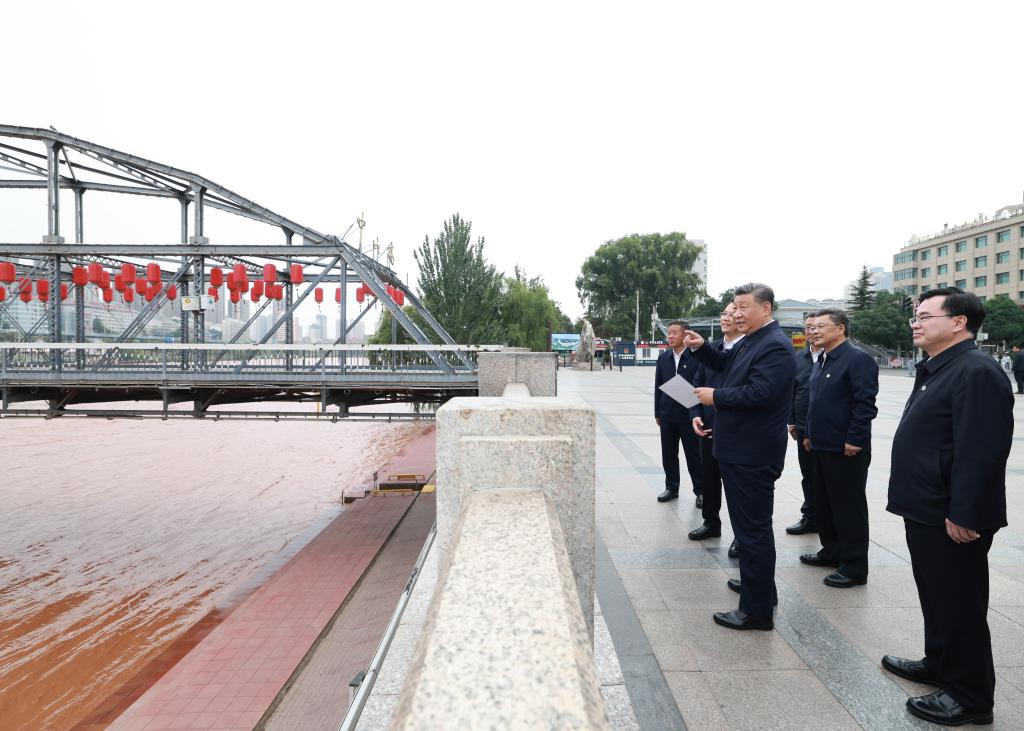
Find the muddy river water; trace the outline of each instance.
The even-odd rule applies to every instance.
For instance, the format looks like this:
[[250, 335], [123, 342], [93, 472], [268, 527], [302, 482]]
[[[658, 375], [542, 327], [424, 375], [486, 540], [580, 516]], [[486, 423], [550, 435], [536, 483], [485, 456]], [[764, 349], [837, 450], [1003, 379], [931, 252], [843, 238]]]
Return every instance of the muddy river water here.
[[373, 470], [430, 426], [423, 423], [289, 423], [195, 420], [72, 420], [2, 419], [0, 425], [0, 725], [3, 729], [72, 728], [171, 642], [267, 563], [342, 510], [340, 496], [345, 487], [365, 483]]

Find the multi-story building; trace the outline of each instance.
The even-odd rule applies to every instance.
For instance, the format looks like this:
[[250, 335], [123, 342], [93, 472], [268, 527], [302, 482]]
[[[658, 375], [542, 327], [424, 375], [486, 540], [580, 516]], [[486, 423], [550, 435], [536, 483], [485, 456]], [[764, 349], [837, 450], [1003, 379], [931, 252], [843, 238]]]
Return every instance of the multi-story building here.
[[973, 221], [953, 227], [946, 226], [941, 232], [923, 237], [914, 237], [893, 257], [893, 288], [912, 296], [934, 287], [955, 286], [978, 295], [983, 300], [998, 296], [1008, 297], [1024, 305], [1024, 204], [1003, 207], [990, 216], [980, 215]]

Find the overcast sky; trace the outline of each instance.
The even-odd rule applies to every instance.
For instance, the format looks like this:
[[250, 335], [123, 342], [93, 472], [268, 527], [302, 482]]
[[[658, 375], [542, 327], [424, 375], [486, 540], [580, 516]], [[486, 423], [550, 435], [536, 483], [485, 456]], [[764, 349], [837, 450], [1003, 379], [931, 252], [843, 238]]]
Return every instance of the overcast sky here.
[[[0, 123], [46, 127], [198, 173], [305, 225], [340, 235], [365, 212], [364, 241], [395, 242], [397, 271], [415, 281], [414, 248], [457, 211], [486, 239], [485, 255], [501, 269], [542, 276], [569, 315], [581, 314], [574, 282], [583, 260], [603, 242], [631, 233], [681, 231], [709, 245], [709, 289], [713, 294], [744, 280], [765, 280], [782, 298], [837, 298], [862, 264], [891, 266], [891, 257], [912, 233], [928, 233], [1023, 200], [1024, 163], [1021, 31], [1024, 2], [889, 2], [452, 3], [8, 3], [0, 16]], [[87, 203], [86, 240], [173, 242], [177, 236], [178, 207], [174, 202], [97, 195]], [[36, 192], [0, 192], [0, 241], [38, 240], [45, 231], [45, 204]], [[231, 220], [211, 215], [208, 234], [216, 243], [280, 241], [278, 232]]]

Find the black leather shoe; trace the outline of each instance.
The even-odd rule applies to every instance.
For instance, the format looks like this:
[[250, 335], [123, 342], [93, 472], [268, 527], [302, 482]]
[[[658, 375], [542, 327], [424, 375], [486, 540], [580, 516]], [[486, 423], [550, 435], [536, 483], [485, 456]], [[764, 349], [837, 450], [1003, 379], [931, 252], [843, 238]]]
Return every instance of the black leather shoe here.
[[739, 547], [738, 540], [734, 539], [730, 545], [728, 551], [728, 558], [738, 558], [739, 552]]
[[821, 558], [818, 553], [800, 554], [799, 559], [802, 563], [813, 566], [838, 568], [838, 562]]
[[687, 537], [691, 540], [699, 541], [709, 538], [721, 536], [721, 527], [712, 527], [705, 524], [689, 532]]
[[[737, 593], [741, 593], [741, 580], [737, 579], [727, 579], [727, 587], [731, 590]], [[773, 606], [778, 606], [778, 599], [776, 596], [773, 601]]]
[[757, 618], [747, 614], [741, 610], [737, 609], [729, 612], [719, 612], [714, 614], [713, 618], [716, 623], [724, 627], [737, 630], [762, 630], [769, 631], [773, 629], [774, 625], [771, 617], [763, 618]]
[[850, 578], [842, 574], [837, 571], [829, 574], [823, 579], [823, 583], [828, 586], [836, 588], [849, 588], [867, 583], [867, 578], [856, 579]]
[[785, 529], [787, 534], [794, 535], [799, 535], [809, 533], [818, 533], [817, 529], [804, 515], [799, 521], [789, 526]]
[[942, 682], [936, 674], [931, 671], [923, 660], [916, 661], [889, 655], [884, 655], [881, 664], [884, 669], [898, 676], [914, 682], [931, 685], [941, 686]]
[[963, 707], [951, 696], [942, 689], [934, 693], [923, 696], [910, 698], [906, 701], [907, 707], [911, 714], [932, 723], [949, 726], [957, 726], [972, 723], [982, 725], [991, 725], [994, 720], [992, 711], [971, 711]]
[[657, 497], [658, 502], [666, 502], [678, 499], [678, 491], [672, 491], [666, 490]]
[[698, 509], [703, 509], [703, 494], [697, 494], [695, 501], [695, 507]]

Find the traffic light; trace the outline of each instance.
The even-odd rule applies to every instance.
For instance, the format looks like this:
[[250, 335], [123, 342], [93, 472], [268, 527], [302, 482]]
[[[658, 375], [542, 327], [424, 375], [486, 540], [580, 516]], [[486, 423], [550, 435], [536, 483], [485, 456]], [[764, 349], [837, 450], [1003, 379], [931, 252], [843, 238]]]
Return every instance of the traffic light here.
[[901, 311], [909, 314], [913, 314], [913, 299], [909, 296], [902, 296], [900, 306]]

